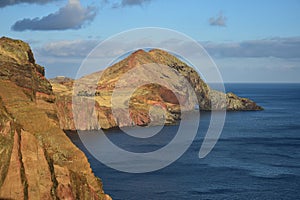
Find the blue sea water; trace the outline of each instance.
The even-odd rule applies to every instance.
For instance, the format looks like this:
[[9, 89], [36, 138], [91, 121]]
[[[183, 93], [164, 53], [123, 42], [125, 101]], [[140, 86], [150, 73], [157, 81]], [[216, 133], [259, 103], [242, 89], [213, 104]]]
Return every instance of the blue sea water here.
[[[251, 112], [227, 112], [225, 125], [220, 138], [211, 153], [203, 159], [199, 159], [198, 154], [210, 117], [210, 113], [201, 113], [201, 120], [197, 135], [193, 143], [180, 159], [167, 167], [158, 171], [141, 174], [132, 174], [117, 171], [106, 166], [95, 159], [85, 148], [76, 133], [67, 133], [73, 142], [86, 153], [95, 174], [103, 180], [105, 192], [111, 195], [114, 200], [172, 200], [227, 199], [300, 199], [300, 84], [227, 84], [225, 90], [233, 92], [240, 96], [250, 98], [264, 107], [265, 111]], [[125, 149], [137, 152], [143, 152], [152, 151], [166, 144], [173, 137], [173, 133], [177, 131], [177, 126], [167, 126], [161, 131], [164, 133], [147, 141], [128, 138], [119, 130], [111, 130], [106, 133], [112, 141]], [[193, 120], [192, 117], [186, 120]]]

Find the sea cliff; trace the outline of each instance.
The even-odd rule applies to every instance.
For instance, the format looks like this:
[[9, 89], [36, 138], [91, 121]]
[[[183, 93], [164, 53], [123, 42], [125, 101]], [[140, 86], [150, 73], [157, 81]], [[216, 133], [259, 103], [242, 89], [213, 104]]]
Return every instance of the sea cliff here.
[[[79, 130], [100, 129], [98, 128], [107, 129], [115, 127], [134, 126], [144, 126], [154, 124], [174, 124], [179, 120], [181, 111], [189, 111], [194, 109], [196, 105], [203, 111], [219, 110], [236, 111], [256, 111], [264, 109], [248, 98], [240, 97], [230, 92], [226, 94], [212, 89], [203, 80], [194, 69], [173, 55], [165, 51], [158, 49], [153, 49], [149, 51], [139, 50], [134, 52], [127, 57], [104, 70], [87, 75], [77, 80], [74, 80], [61, 77], [50, 80], [57, 100], [58, 115], [60, 120], [60, 125], [62, 129], [70, 130], [81, 129]], [[94, 117], [82, 117], [75, 127], [72, 109], [78, 105], [88, 101], [92, 101], [91, 105], [86, 108], [79, 110], [74, 114], [79, 116], [94, 115]], [[151, 117], [149, 113], [153, 107], [160, 107], [165, 114], [164, 119], [161, 117]], [[192, 93], [188, 88], [189, 84], [197, 98], [195, 104], [188, 103], [184, 106], [180, 106], [178, 102], [192, 102]], [[118, 95], [114, 97], [114, 105], [115, 113], [112, 112], [112, 99], [115, 89], [122, 92]], [[148, 70], [153, 63], [161, 66]], [[130, 94], [132, 90], [131, 86], [140, 85]], [[129, 109], [130, 118], [127, 117]], [[165, 86], [158, 84], [163, 82]], [[143, 66], [145, 70], [140, 70]], [[158, 116], [162, 114], [155, 114]]]
[[89, 199], [107, 200], [112, 199], [103, 192], [101, 180], [94, 176], [89, 163], [86, 157], [69, 139], [61, 129], [56, 106], [56, 97], [53, 92], [50, 82], [45, 78], [44, 69], [43, 67], [35, 63], [34, 56], [28, 44], [22, 41], [2, 37], [0, 40], [0, 199]]

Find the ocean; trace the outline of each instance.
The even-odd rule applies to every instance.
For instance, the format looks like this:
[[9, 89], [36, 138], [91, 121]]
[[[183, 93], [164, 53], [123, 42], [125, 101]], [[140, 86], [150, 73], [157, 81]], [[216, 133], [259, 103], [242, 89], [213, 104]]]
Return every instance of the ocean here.
[[[260, 105], [264, 107], [264, 111], [227, 112], [225, 124], [220, 138], [211, 152], [204, 159], [199, 159], [199, 150], [209, 123], [210, 117], [210, 112], [201, 113], [200, 125], [195, 139], [190, 147], [177, 161], [162, 169], [157, 171], [139, 174], [134, 174], [122, 172], [110, 168], [98, 161], [87, 151], [76, 133], [72, 132], [66, 133], [76, 145], [86, 153], [95, 175], [102, 179], [105, 192], [112, 196], [113, 200], [162, 200], [237, 199], [300, 199], [300, 84], [226, 84], [226, 92], [233, 92], [238, 95], [252, 99]], [[116, 144], [125, 149], [136, 152], [145, 152], [152, 151], [165, 145], [173, 136], [179, 126], [165, 126], [160, 135], [149, 139], [133, 139], [124, 135], [121, 130], [115, 129], [106, 131], [107, 136]], [[194, 120], [192, 116], [185, 120]]]

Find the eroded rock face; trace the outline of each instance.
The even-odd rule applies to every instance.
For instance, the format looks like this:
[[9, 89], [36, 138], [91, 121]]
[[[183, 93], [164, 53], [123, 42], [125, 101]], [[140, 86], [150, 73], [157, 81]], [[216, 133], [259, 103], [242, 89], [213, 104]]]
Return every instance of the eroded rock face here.
[[[186, 111], [195, 109], [195, 104], [199, 105], [200, 110], [227, 110], [231, 111], [248, 110], [259, 110], [263, 109], [250, 99], [238, 97], [232, 93], [225, 94], [210, 88], [199, 76], [197, 72], [179, 59], [165, 51], [157, 49], [153, 49], [148, 52], [141, 50], [136, 51], [126, 58], [108, 68], [104, 71], [94, 73], [81, 78], [75, 81], [64, 78], [58, 78], [51, 81], [54, 92], [58, 98], [56, 102], [59, 112], [60, 124], [63, 129], [81, 129], [86, 130], [94, 128], [107, 128], [138, 125], [143, 126], [151, 124], [174, 124], [180, 117], [180, 111]], [[77, 124], [76, 128], [74, 124], [74, 117], [72, 111], [72, 103], [80, 104], [85, 101], [95, 101], [95, 105], [94, 109], [88, 106], [89, 113], [84, 108], [80, 111], [76, 111], [75, 116], [86, 116], [91, 115], [98, 116], [85, 122], [84, 117]], [[183, 106], [179, 106], [179, 102], [193, 102], [192, 98], [192, 94], [188, 89], [188, 85], [193, 89], [197, 98], [196, 102]], [[160, 113], [151, 118], [151, 109], [156, 106], [160, 107], [160, 112], [165, 112], [165, 119]], [[123, 91], [115, 99], [114, 108], [116, 112], [112, 113], [112, 96], [116, 89]], [[131, 86], [139, 85], [143, 85], [135, 89], [128, 100], [128, 95], [132, 90]], [[152, 62], [161, 65], [157, 68], [150, 69]], [[72, 102], [72, 95], [81, 100]], [[149, 84], [142, 84], [141, 80]], [[165, 86], [158, 84], [164, 82]], [[124, 108], [129, 106], [129, 111]], [[73, 85], [75, 89], [73, 95]], [[167, 69], [163, 67], [167, 65]], [[144, 70], [139, 70], [144, 67]]]
[[51, 180], [51, 173], [49, 169], [47, 160], [44, 154], [44, 150], [39, 144], [37, 139], [31, 133], [21, 130], [20, 139], [21, 150], [22, 159], [24, 170], [24, 176], [27, 182], [28, 198], [31, 199], [52, 199], [50, 191], [52, 190], [53, 184]]
[[35, 63], [35, 58], [34, 60], [33, 54], [28, 44], [23, 42], [19, 40], [13, 40], [8, 38], [2, 37], [0, 40], [0, 62], [1, 66], [0, 71], [0, 79], [5, 80], [9, 80], [13, 82], [17, 85], [27, 90], [29, 95], [33, 98], [35, 97], [35, 93], [38, 92], [50, 95], [52, 92], [51, 85], [48, 80], [44, 77], [45, 73], [43, 67]]
[[[10, 149], [9, 147], [9, 153], [5, 154], [2, 151], [1, 155], [1, 159], [5, 158], [8, 160], [3, 161], [2, 159], [1, 164], [1, 180], [0, 197], [10, 199], [8, 198], [17, 199], [24, 199], [25, 195], [25, 192], [28, 193], [27, 187], [26, 190], [23, 184], [24, 183], [26, 183], [22, 177], [24, 177], [24, 167], [19, 153], [20, 151], [20, 138], [16, 130], [15, 131], [11, 130], [9, 131], [12, 131], [12, 144]], [[2, 142], [1, 147], [3, 148], [3, 143]], [[7, 149], [3, 149], [4, 152]]]
[[52, 88], [49, 82], [44, 76], [44, 69], [35, 63], [33, 55], [28, 45], [22, 41], [5, 38], [1, 38], [0, 41], [0, 199], [100, 199], [98, 200], [111, 199], [108, 195], [104, 194], [101, 181], [93, 174], [87, 159], [83, 153], [76, 147], [59, 127], [59, 123], [55, 101]]

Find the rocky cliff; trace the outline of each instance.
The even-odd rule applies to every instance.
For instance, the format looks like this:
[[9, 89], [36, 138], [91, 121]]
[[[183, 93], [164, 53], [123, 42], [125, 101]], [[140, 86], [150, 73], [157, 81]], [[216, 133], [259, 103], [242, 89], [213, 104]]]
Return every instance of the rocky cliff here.
[[[81, 112], [75, 113], [75, 115], [86, 115], [89, 113], [97, 116], [92, 120], [83, 121], [77, 122], [77, 129], [93, 129], [101, 128], [105, 129], [120, 126], [131, 126], [138, 125], [142, 126], [152, 124], [174, 124], [180, 117], [180, 111], [186, 111], [194, 109], [195, 105], [199, 105], [200, 110], [219, 110], [224, 109], [232, 111], [249, 110], [261, 110], [263, 109], [250, 99], [238, 97], [232, 93], [225, 94], [221, 92], [213, 90], [203, 81], [195, 70], [179, 59], [165, 51], [157, 49], [153, 49], [148, 52], [143, 50], [139, 50], [133, 53], [126, 58], [109, 67], [104, 71], [97, 72], [83, 77], [78, 80], [62, 80], [56, 79], [51, 81], [54, 93], [58, 97], [56, 102], [59, 112], [60, 124], [63, 129], [75, 129], [74, 121], [72, 112], [72, 95], [76, 100], [74, 103], [80, 104], [84, 101], [91, 101], [95, 100], [94, 108], [88, 108]], [[179, 102], [193, 102], [192, 97], [192, 93], [187, 89], [190, 84], [196, 95], [196, 102], [183, 106], [179, 106]], [[123, 91], [114, 96], [114, 103], [112, 101], [112, 97], [115, 90]], [[150, 70], [152, 62], [160, 65], [159, 66]], [[158, 114], [154, 112], [154, 117], [149, 114], [156, 107]], [[126, 116], [128, 112], [125, 107], [129, 107], [130, 120]], [[114, 116], [112, 113], [112, 103], [115, 110]], [[137, 85], [143, 85], [136, 88], [131, 87]], [[158, 117], [164, 114], [166, 118]], [[73, 85], [75, 88], [73, 92]], [[85, 119], [92, 119], [88, 117]], [[164, 86], [159, 83], [165, 84]]]
[[24, 42], [3, 37], [0, 40], [0, 199], [100, 199], [105, 200], [112, 199], [103, 192], [101, 180], [94, 176], [87, 159], [83, 153], [75, 146], [72, 143], [60, 128], [55, 101], [51, 85], [48, 80], [44, 77], [44, 68], [35, 63], [34, 57], [29, 46]]

